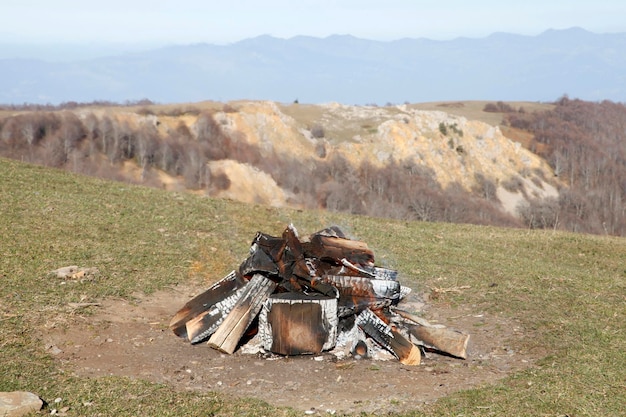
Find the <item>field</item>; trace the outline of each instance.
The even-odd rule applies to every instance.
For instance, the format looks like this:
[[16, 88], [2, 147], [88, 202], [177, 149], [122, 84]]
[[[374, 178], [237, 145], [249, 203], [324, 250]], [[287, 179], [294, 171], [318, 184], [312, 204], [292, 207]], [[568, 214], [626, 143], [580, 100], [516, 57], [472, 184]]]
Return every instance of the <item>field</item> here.
[[[259, 395], [232, 395], [245, 390], [248, 369], [269, 366], [291, 375], [309, 369], [306, 378], [324, 386], [323, 373], [338, 372], [345, 389], [387, 390], [390, 386], [411, 393], [396, 380], [417, 381], [435, 386], [444, 378], [452, 386], [430, 397], [423, 386], [415, 386], [413, 395], [390, 400], [379, 410], [355, 404], [344, 412], [431, 416], [466, 415], [621, 416], [626, 398], [626, 325], [626, 239], [611, 237], [437, 223], [403, 222], [318, 212], [269, 208], [104, 181], [0, 158], [0, 391], [33, 391], [48, 403], [44, 412], [59, 408], [67, 415], [226, 416], [302, 415], [298, 385], [281, 390], [291, 408]], [[426, 299], [425, 316], [474, 334], [474, 357], [460, 363], [455, 359], [425, 358], [423, 365], [413, 369], [394, 363], [359, 362], [325, 363], [326, 369], [316, 374], [310, 359], [266, 362], [240, 354], [224, 358], [206, 349], [206, 358], [217, 366], [203, 364], [205, 351], [184, 344], [165, 328], [179, 304], [241, 263], [257, 230], [277, 235], [291, 222], [304, 234], [335, 224], [371, 246], [379, 263], [398, 269], [403, 282]], [[72, 348], [89, 345], [97, 355], [106, 353], [109, 346], [133, 346], [137, 335], [111, 331], [142, 324], [153, 357], [131, 356], [117, 359], [115, 370], [85, 372], [86, 355], [69, 354]], [[82, 280], [59, 280], [48, 272], [69, 264], [99, 269], [95, 276]], [[220, 382], [244, 381], [224, 389], [210, 379], [210, 371], [218, 373], [231, 366], [234, 374], [222, 374]], [[194, 365], [205, 366], [205, 380], [188, 381]], [[132, 363], [156, 363], [143, 374]], [[159, 369], [169, 373], [170, 379], [158, 378]], [[270, 382], [280, 388], [280, 378]], [[504, 356], [507, 366], [497, 365]], [[168, 354], [159, 354], [161, 344]]]

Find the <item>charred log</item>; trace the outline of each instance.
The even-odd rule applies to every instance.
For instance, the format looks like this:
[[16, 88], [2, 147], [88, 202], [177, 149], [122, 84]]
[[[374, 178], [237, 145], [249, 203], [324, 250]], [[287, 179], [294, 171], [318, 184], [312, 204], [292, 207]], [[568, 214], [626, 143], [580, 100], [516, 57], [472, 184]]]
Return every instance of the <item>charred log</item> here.
[[421, 361], [421, 353], [418, 347], [412, 343], [398, 331], [387, 324], [369, 309], [366, 309], [357, 316], [356, 323], [361, 329], [381, 346], [390, 352], [402, 363], [408, 365], [419, 365]]
[[232, 271], [232, 272], [205, 291], [187, 302], [175, 315], [171, 320], [169, 327], [177, 336], [190, 340], [186, 323], [202, 314], [206, 314], [209, 309], [214, 305], [235, 293], [238, 289], [244, 286], [246, 282], [241, 276]]
[[336, 298], [331, 298], [318, 295], [309, 295], [290, 293], [285, 293], [271, 296], [264, 305], [259, 318], [259, 332], [266, 350], [283, 355], [316, 354], [334, 347], [337, 335], [337, 326], [338, 322]]
[[276, 283], [272, 281], [260, 274], [256, 274], [242, 290], [242, 292], [236, 303], [223, 321], [209, 339], [209, 345], [226, 353], [232, 354], [236, 349], [239, 342], [248, 327], [252, 322], [259, 312], [264, 302], [275, 289]]

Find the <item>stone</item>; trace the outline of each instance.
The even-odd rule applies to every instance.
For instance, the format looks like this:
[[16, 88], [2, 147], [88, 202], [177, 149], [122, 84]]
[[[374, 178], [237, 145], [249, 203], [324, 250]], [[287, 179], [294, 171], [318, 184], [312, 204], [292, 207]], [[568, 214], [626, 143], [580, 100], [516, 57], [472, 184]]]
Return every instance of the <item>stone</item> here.
[[16, 392], [0, 392], [0, 416], [7, 417], [19, 417], [27, 414], [33, 411], [39, 411], [43, 405], [43, 401], [35, 394], [27, 392], [14, 391]]

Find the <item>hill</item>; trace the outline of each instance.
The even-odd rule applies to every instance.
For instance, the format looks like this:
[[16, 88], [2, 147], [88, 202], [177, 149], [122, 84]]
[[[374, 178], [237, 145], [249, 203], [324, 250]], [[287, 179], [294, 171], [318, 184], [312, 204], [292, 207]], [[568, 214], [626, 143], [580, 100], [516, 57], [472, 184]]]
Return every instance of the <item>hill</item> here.
[[496, 102], [443, 102], [384, 106], [349, 106], [333, 103], [320, 105], [286, 104], [265, 101], [205, 102], [183, 105], [157, 105], [148, 101], [126, 106], [99, 103], [52, 106], [12, 106], [0, 113], [0, 155], [111, 179], [277, 207], [322, 209], [389, 218], [566, 230], [587, 233], [626, 235], [625, 187], [626, 155], [623, 145], [623, 127], [626, 116], [626, 106], [608, 101], [588, 102], [564, 96], [554, 103]]
[[[390, 220], [317, 211], [273, 208], [111, 182], [0, 158], [0, 232], [3, 236], [0, 296], [0, 391], [28, 390], [42, 397], [48, 404], [44, 412], [114, 416], [149, 415], [302, 415], [303, 397], [313, 399], [320, 413], [328, 409], [334, 392], [370, 393], [369, 400], [352, 402], [349, 408], [359, 415], [377, 415], [372, 410], [398, 415], [432, 416], [443, 415], [621, 415], [624, 399], [623, 385], [625, 332], [619, 318], [623, 315], [626, 244], [623, 238], [493, 227]], [[306, 233], [334, 224], [371, 245], [379, 262], [399, 270], [402, 281], [426, 300], [425, 318], [452, 326], [464, 324], [472, 335], [469, 360], [464, 362], [438, 361], [428, 356], [420, 367], [409, 369], [400, 364], [365, 361], [319, 362], [307, 357], [270, 360], [239, 354], [224, 359], [205, 346], [190, 347], [167, 330], [167, 323], [179, 305], [171, 300], [187, 299], [207, 287], [246, 256], [250, 239], [258, 229], [276, 235], [290, 222]], [[99, 272], [83, 279], [58, 279], [48, 271], [71, 264], [95, 268]], [[114, 366], [100, 371], [83, 360], [89, 352], [100, 355]], [[287, 397], [291, 408], [276, 405], [276, 400]], [[315, 390], [303, 389], [308, 382], [318, 383]], [[269, 380], [277, 371], [288, 377]], [[489, 381], [479, 379], [486, 374], [492, 375]], [[391, 390], [397, 395], [379, 397]]]
[[[239, 101], [225, 104], [205, 102], [182, 107], [155, 105], [132, 107], [87, 107], [48, 112], [22, 112], [0, 119], [0, 131], [5, 139], [0, 149], [7, 156], [69, 169], [83, 173], [180, 191], [186, 189], [212, 196], [279, 207], [314, 208], [407, 219], [520, 225], [518, 207], [532, 199], [556, 198], [561, 185], [546, 162], [519, 144], [504, 136], [499, 126], [461, 116], [462, 112], [493, 121], [503, 116], [476, 109], [485, 103], [456, 103], [456, 116], [445, 103], [432, 105], [436, 110], [420, 110], [427, 105], [369, 106], [282, 104], [267, 102]], [[531, 107], [546, 108], [551, 106], [526, 103]]]
[[219, 101], [246, 100], [266, 100], [289, 103], [297, 99], [303, 103], [377, 104], [471, 99], [494, 100], [550, 101], [564, 94], [592, 101], [601, 100], [626, 101], [626, 92], [622, 76], [626, 71], [626, 34], [595, 34], [579, 28], [562, 30], [549, 30], [536, 36], [524, 36], [507, 33], [496, 33], [481, 39], [460, 38], [447, 41], [435, 41], [427, 39], [403, 39], [387, 42], [365, 40], [346, 35], [335, 35], [323, 39], [303, 36], [285, 39], [262, 36], [226, 45], [199, 44], [191, 45], [175, 45], [158, 49], [76, 60], [58, 59], [67, 52], [61, 50], [57, 59], [42, 60], [13, 53], [12, 58], [0, 59], [0, 104], [87, 102], [97, 100], [120, 102], [147, 98], [162, 103], [196, 102], [211, 97]]

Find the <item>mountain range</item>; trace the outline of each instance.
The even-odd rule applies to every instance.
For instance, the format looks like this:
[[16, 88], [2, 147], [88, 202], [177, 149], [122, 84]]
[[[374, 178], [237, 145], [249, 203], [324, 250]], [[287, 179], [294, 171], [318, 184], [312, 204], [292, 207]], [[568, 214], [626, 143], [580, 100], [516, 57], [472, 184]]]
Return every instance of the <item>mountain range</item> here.
[[226, 45], [200, 44], [174, 46], [74, 60], [66, 58], [57, 60], [12, 57], [0, 59], [0, 103], [5, 104], [109, 101], [120, 102], [148, 99], [160, 103], [180, 103], [207, 100], [225, 101], [247, 99], [310, 103], [378, 104], [451, 100], [497, 100], [552, 101], [564, 95], [591, 101], [626, 101], [626, 33], [598, 34], [579, 28], [548, 30], [536, 36], [496, 33], [484, 38], [459, 38], [447, 41], [409, 38], [386, 42], [361, 39], [348, 35], [335, 35], [324, 38], [301, 36], [285, 39], [265, 35]]

